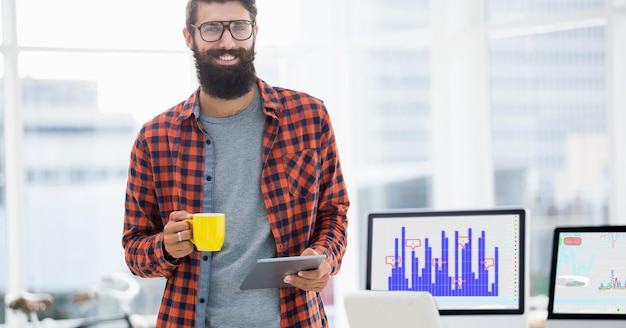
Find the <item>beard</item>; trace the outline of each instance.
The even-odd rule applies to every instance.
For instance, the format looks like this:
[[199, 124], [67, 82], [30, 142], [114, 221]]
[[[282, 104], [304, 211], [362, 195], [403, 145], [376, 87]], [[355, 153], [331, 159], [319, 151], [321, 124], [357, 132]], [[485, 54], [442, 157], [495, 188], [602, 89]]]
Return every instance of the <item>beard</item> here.
[[[256, 83], [256, 74], [253, 62], [255, 57], [254, 44], [249, 50], [241, 48], [228, 50], [222, 49], [210, 49], [204, 52], [200, 52], [195, 44], [193, 50], [197, 72], [197, 76], [202, 89], [207, 94], [214, 97], [226, 100], [231, 100], [242, 96], [249, 92]], [[227, 54], [232, 55], [239, 59], [238, 63], [231, 65], [218, 65], [213, 61], [216, 57]]]

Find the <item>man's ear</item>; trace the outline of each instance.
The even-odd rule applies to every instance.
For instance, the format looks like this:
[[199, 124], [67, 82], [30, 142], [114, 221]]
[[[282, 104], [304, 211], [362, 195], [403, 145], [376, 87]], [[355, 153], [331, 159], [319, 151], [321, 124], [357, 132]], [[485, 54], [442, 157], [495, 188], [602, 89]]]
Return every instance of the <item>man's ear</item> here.
[[188, 29], [185, 27], [182, 32], [183, 32], [183, 36], [184, 36], [187, 47], [191, 50], [193, 50], [194, 40], [193, 35], [189, 33]]

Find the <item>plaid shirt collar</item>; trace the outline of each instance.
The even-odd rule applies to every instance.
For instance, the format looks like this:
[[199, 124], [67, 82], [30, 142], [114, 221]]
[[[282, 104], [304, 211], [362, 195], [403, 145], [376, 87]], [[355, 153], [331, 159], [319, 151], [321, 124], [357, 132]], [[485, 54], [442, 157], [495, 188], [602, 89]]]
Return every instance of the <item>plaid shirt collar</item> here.
[[[265, 114], [272, 117], [277, 118], [281, 109], [277, 92], [267, 83], [259, 78], [257, 78], [257, 85], [260, 91]], [[183, 104], [183, 109], [178, 118], [179, 121], [184, 121], [194, 115], [197, 120], [200, 116], [199, 95], [201, 89], [200, 85], [195, 91], [192, 96], [187, 99]]]

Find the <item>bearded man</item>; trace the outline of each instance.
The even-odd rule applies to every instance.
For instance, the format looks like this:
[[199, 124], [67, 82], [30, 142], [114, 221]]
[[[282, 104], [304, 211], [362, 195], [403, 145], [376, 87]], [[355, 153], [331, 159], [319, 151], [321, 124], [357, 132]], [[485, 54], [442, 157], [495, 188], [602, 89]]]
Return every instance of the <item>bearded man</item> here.
[[[320, 295], [332, 276], [338, 273], [347, 243], [347, 214], [349, 202], [333, 130], [327, 109], [322, 101], [302, 92], [272, 86], [257, 77], [254, 66], [255, 43], [259, 27], [256, 22], [257, 8], [254, 0], [227, 0], [215, 1], [189, 0], [186, 10], [186, 25], [183, 32], [187, 46], [193, 51], [200, 86], [188, 99], [154, 117], [143, 125], [131, 150], [122, 240], [127, 264], [133, 274], [143, 277], [165, 277], [167, 281], [158, 317], [157, 327], [329, 327]], [[244, 290], [238, 288], [257, 259], [324, 254], [326, 259], [315, 269], [284, 276], [287, 287]], [[193, 233], [188, 221], [194, 213], [225, 213], [226, 220], [225, 239], [221, 250], [213, 252], [198, 251], [192, 242]]]

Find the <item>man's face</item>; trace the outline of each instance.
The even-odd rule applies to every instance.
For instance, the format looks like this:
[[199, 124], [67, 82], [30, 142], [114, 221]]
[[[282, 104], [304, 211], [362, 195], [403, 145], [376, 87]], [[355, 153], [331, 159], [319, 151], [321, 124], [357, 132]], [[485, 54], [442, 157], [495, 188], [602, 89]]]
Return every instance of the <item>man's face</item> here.
[[[202, 39], [197, 28], [192, 35], [184, 31], [187, 44], [194, 53], [199, 82], [204, 92], [215, 97], [228, 100], [238, 98], [249, 92], [256, 82], [256, 74], [253, 62], [255, 56], [254, 52], [256, 32], [256, 27], [254, 27], [254, 33], [249, 39], [241, 41], [234, 39], [226, 27], [220, 40], [213, 42], [207, 42]], [[214, 21], [250, 20], [249, 13], [238, 2], [216, 3], [209, 4], [200, 2], [198, 6], [198, 17], [195, 25], [199, 27], [202, 23]]]

